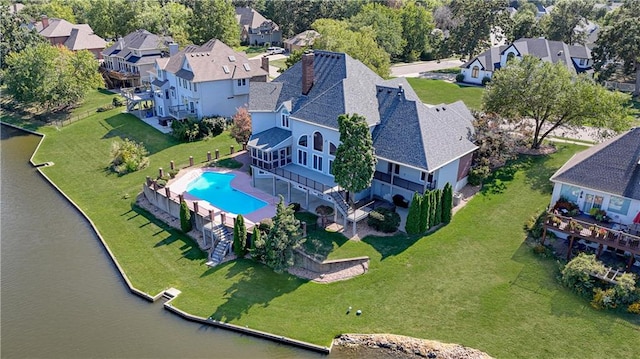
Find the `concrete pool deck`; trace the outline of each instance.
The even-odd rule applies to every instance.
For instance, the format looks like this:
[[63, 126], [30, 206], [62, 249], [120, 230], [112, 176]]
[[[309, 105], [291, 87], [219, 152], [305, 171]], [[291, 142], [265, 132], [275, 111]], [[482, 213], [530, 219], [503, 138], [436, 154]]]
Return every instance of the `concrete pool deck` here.
[[201, 168], [192, 168], [182, 169], [175, 178], [168, 182], [167, 186], [175, 193], [183, 195], [186, 201], [193, 202], [197, 201], [200, 208], [216, 211], [222, 210], [207, 201], [191, 195], [185, 191], [189, 183], [201, 175], [206, 172], [222, 173], [227, 174], [232, 173], [234, 177], [231, 182], [232, 187], [246, 194], [261, 200], [267, 203], [267, 205], [255, 211], [243, 215], [244, 218], [254, 223], [259, 223], [262, 219], [275, 217], [276, 211], [276, 206], [279, 201], [279, 197], [275, 197], [269, 194], [251, 186], [251, 178], [247, 173], [236, 170], [206, 167]]

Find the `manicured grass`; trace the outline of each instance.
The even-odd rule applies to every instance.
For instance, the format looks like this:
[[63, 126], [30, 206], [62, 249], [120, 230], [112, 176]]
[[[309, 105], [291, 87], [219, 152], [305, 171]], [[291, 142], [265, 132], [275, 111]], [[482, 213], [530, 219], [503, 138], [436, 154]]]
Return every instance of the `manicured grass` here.
[[[53, 161], [56, 165], [43, 169], [93, 220], [136, 287], [153, 294], [171, 286], [183, 291], [173, 304], [193, 314], [218, 319], [327, 346], [338, 333], [392, 333], [459, 343], [482, 350], [501, 358], [628, 357], [636, 352], [640, 336], [640, 316], [596, 311], [585, 301], [556, 283], [557, 267], [556, 261], [538, 258], [524, 243], [523, 222], [547, 206], [550, 195], [549, 176], [582, 146], [560, 144], [558, 154], [526, 160], [516, 171], [502, 173], [501, 178], [503, 185], [479, 194], [457, 213], [449, 225], [423, 238], [402, 236], [373, 238], [336, 244], [328, 258], [369, 255], [371, 260], [368, 274], [350, 280], [324, 285], [312, 283], [286, 274], [277, 274], [262, 265], [242, 259], [208, 269], [204, 256], [193, 242], [179, 232], [168, 229], [147, 213], [133, 206], [133, 198], [139, 191], [146, 176], [156, 176], [158, 167], [167, 167], [171, 159], [183, 167], [191, 154], [198, 162], [206, 160], [206, 152], [220, 148], [225, 155], [233, 141], [226, 133], [211, 140], [184, 144], [158, 132], [135, 118], [115, 110], [95, 115], [58, 130], [48, 127], [39, 129], [48, 135], [36, 157], [37, 162]], [[111, 142], [119, 136], [144, 142], [151, 155], [151, 166], [146, 170], [118, 177], [106, 170]], [[344, 314], [348, 306], [364, 311], [361, 317]]]
[[271, 60], [269, 64], [272, 66], [278, 67], [280, 69], [284, 69], [286, 66], [285, 61], [286, 63], [286, 59], [282, 58], [284, 59]]
[[482, 103], [482, 95], [485, 88], [473, 86], [467, 86], [451, 83], [445, 81], [428, 79], [414, 78], [407, 78], [408, 81], [422, 101], [428, 104], [452, 103], [461, 100], [469, 107], [476, 110], [481, 109]]
[[254, 56], [262, 53], [266, 53], [267, 47], [265, 46], [240, 46], [233, 49], [240, 52], [245, 52], [246, 54], [250, 56]]

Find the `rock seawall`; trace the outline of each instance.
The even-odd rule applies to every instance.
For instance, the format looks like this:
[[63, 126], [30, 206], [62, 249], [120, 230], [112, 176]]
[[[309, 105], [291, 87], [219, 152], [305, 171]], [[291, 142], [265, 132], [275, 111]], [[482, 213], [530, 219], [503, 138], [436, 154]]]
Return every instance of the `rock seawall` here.
[[476, 349], [470, 348], [457, 344], [441, 343], [441, 342], [391, 334], [343, 334], [334, 339], [334, 346], [338, 346], [357, 350], [360, 348], [380, 350], [388, 353], [390, 357], [401, 358], [420, 358], [443, 359], [493, 359], [489, 355]]

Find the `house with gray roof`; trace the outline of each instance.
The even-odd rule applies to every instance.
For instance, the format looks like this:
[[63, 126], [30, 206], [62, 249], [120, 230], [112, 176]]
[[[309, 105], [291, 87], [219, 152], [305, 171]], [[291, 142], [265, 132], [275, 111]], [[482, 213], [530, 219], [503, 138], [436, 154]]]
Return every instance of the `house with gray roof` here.
[[561, 63], [574, 72], [579, 73], [592, 71], [593, 61], [590, 50], [585, 45], [568, 45], [559, 41], [552, 41], [541, 38], [522, 38], [510, 44], [490, 48], [461, 66], [461, 72], [464, 76], [463, 82], [477, 84], [482, 84], [482, 81], [485, 77], [490, 79], [495, 71], [507, 65], [508, 60], [515, 58], [521, 59], [526, 55], [530, 55], [551, 63]]
[[241, 32], [241, 42], [250, 45], [262, 45], [266, 44], [275, 45], [280, 45], [282, 42], [282, 32], [277, 24], [271, 20], [267, 19], [257, 11], [249, 7], [235, 7], [236, 19], [239, 24]]
[[143, 29], [139, 29], [116, 40], [109, 48], [105, 49], [102, 53], [104, 60], [103, 65], [103, 69], [109, 81], [117, 87], [133, 86], [143, 86], [149, 84], [149, 71], [153, 69], [156, 59], [162, 58], [167, 52], [169, 44], [173, 42], [171, 37], [155, 35]]
[[248, 145], [252, 161], [252, 175], [256, 178], [272, 178], [276, 189], [276, 182], [285, 182], [289, 188], [288, 199], [292, 189], [305, 192], [307, 200], [302, 206], [308, 209], [308, 197], [315, 196], [334, 204], [336, 209], [355, 223], [357, 212], [351, 217], [333, 177], [333, 164], [337, 148], [340, 144], [337, 118], [342, 114], [358, 114], [365, 117], [372, 135], [377, 163], [372, 184], [368, 189], [354, 195], [355, 200], [377, 197], [389, 199], [397, 193], [410, 200], [414, 192], [424, 193], [428, 189], [443, 188], [447, 182], [459, 191], [466, 183], [473, 153], [477, 148], [471, 140], [473, 116], [463, 102], [433, 106], [422, 103], [405, 78], [384, 80], [363, 64], [343, 53], [317, 51], [305, 53], [300, 61], [271, 82], [251, 84], [249, 110], [252, 116], [252, 133]]
[[605, 210], [608, 216], [615, 222], [624, 225], [630, 225], [635, 222], [640, 222], [640, 218], [636, 218], [640, 210], [640, 126], [607, 141], [576, 154], [559, 169], [551, 178], [554, 188], [551, 200], [552, 207], [561, 196], [577, 204], [584, 213], [589, 213], [594, 208]]
[[155, 114], [161, 117], [169, 117], [175, 119], [182, 119], [188, 117], [200, 118], [211, 116], [220, 116], [231, 117], [241, 107], [247, 107], [249, 102], [249, 92], [250, 84], [255, 81], [267, 81], [268, 72], [260, 66], [266, 66], [268, 71], [268, 59], [261, 60], [249, 60], [245, 53], [235, 51], [220, 40], [213, 39], [200, 46], [190, 45], [178, 52], [177, 44], [170, 44], [170, 57], [156, 58], [152, 71], [150, 72]]
[[63, 19], [53, 18], [49, 18], [43, 14], [40, 20], [32, 25], [38, 32], [42, 36], [46, 38], [52, 45], [62, 45], [73, 51], [87, 50], [91, 52], [96, 59], [102, 59], [102, 52], [106, 46], [106, 41], [100, 37], [94, 34], [92, 28], [87, 24], [73, 24]]

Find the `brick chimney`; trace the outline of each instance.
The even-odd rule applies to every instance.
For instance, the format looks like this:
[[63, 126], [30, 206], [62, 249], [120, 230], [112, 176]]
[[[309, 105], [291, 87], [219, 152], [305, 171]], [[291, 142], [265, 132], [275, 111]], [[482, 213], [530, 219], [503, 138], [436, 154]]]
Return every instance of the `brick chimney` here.
[[307, 95], [310, 91], [313, 85], [314, 81], [314, 52], [309, 51], [302, 54], [302, 94]]
[[268, 56], [263, 56], [261, 59], [261, 68], [268, 73], [269, 73], [269, 60]]
[[41, 20], [43, 27], [43, 29], [47, 28], [49, 25], [48, 19], [47, 15], [43, 15], [41, 16]]

